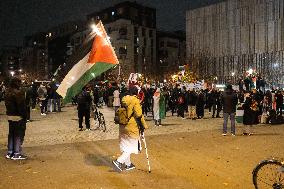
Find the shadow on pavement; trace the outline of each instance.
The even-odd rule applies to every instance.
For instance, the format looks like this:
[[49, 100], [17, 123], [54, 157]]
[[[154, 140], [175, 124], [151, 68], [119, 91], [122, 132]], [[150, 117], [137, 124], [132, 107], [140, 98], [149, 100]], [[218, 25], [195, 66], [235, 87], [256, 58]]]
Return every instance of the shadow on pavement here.
[[100, 166], [105, 166], [113, 168], [112, 162], [112, 158], [109, 156], [104, 156], [100, 154], [86, 154], [84, 158], [85, 162], [87, 165]]

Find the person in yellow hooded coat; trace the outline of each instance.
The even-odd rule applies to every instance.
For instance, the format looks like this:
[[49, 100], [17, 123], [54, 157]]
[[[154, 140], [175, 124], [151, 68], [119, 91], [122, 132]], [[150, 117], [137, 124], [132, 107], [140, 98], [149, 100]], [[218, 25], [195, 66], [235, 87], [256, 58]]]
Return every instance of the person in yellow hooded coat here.
[[136, 168], [130, 159], [130, 157], [131, 153], [138, 154], [141, 149], [140, 140], [140, 134], [145, 131], [144, 130], [148, 128], [143, 115], [142, 112], [142, 107], [140, 103], [140, 100], [137, 95], [138, 93], [138, 89], [134, 86], [133, 86], [129, 88], [129, 92], [128, 95], [124, 96], [122, 99], [122, 106], [126, 107], [129, 121], [126, 125], [119, 125], [119, 134], [120, 146], [120, 150], [122, 154], [115, 160], [112, 162], [119, 171], [126, 170], [131, 170]]

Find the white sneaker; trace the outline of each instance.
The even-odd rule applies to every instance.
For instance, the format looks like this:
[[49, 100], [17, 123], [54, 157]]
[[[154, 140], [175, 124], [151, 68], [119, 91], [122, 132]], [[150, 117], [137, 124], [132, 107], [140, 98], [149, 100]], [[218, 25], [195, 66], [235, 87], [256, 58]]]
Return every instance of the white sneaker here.
[[46, 116], [46, 114], [45, 113], [41, 113], [42, 116]]

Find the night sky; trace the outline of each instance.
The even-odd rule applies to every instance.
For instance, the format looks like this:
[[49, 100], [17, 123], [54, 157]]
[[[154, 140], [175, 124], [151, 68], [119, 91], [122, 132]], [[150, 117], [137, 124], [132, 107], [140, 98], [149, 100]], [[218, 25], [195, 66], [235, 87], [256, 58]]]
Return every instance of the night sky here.
[[[5, 45], [17, 45], [21, 47], [24, 35], [30, 35], [36, 32], [45, 31], [49, 28], [68, 21], [77, 20], [82, 20], [86, 19], [86, 15], [99, 10], [113, 5], [124, 0], [0, 0], [0, 48]], [[157, 28], [168, 31], [181, 30], [185, 30], [185, 18], [186, 10], [221, 1], [222, 0], [135, 0], [139, 3], [151, 7], [156, 8], [157, 20]]]

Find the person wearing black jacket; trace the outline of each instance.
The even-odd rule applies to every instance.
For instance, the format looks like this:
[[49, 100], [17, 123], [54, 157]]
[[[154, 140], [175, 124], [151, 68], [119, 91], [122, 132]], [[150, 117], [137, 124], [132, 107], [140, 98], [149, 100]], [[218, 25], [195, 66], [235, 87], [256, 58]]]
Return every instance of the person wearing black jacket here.
[[22, 154], [22, 146], [24, 139], [26, 127], [26, 122], [27, 116], [26, 105], [25, 92], [22, 90], [21, 85], [21, 80], [17, 78], [12, 78], [9, 84], [9, 86], [7, 90], [5, 95], [5, 99], [6, 113], [8, 117], [9, 126], [8, 143], [8, 151], [6, 157], [7, 159], [18, 160], [22, 160], [27, 158], [26, 156]]
[[31, 110], [32, 100], [32, 95], [33, 97], [32, 91], [32, 87], [28, 85], [26, 85], [24, 89], [25, 91], [26, 107], [27, 117], [27, 121], [28, 123], [31, 119], [30, 114], [31, 116], [30, 108]]
[[186, 93], [186, 103], [188, 107], [188, 115], [189, 119], [191, 119], [195, 120], [196, 118], [196, 106], [198, 98], [198, 97], [195, 91], [193, 90], [195, 89], [190, 89], [190, 91]]
[[215, 117], [215, 113], [216, 113], [216, 118], [220, 118], [220, 112], [222, 108], [221, 109], [220, 95], [220, 91], [218, 91], [214, 88], [213, 88], [210, 95], [210, 104], [211, 104], [213, 108], [213, 112], [212, 117], [213, 118]]
[[223, 126], [223, 134], [221, 135], [226, 136], [227, 134], [227, 125], [228, 119], [230, 116], [231, 124], [231, 132], [232, 136], [235, 136], [235, 116], [236, 108], [238, 101], [237, 94], [233, 91], [232, 86], [233, 85], [228, 85], [222, 96], [223, 112], [224, 121]]
[[282, 95], [280, 90], [278, 90], [275, 96], [276, 100], [276, 108], [277, 114], [281, 115], [282, 117], [283, 102], [283, 95]]
[[83, 117], [85, 117], [85, 122], [87, 131], [88, 130], [90, 130], [90, 110], [92, 103], [92, 97], [91, 97], [89, 89], [86, 87], [84, 87], [82, 92], [78, 95], [77, 101], [77, 106], [79, 122], [79, 131], [82, 131], [83, 129], [82, 122], [83, 124]]

